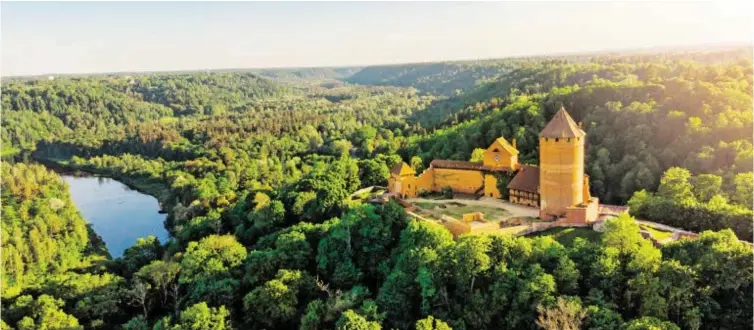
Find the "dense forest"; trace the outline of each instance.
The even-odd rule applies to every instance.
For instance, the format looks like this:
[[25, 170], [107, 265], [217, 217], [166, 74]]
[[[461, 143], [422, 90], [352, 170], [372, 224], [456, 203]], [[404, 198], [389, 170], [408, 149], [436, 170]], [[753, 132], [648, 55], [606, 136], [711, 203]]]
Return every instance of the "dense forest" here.
[[[146, 236], [114, 260], [75, 209], [63, 180], [40, 164], [2, 164], [2, 329], [556, 329], [750, 329], [754, 306], [751, 244], [752, 230], [752, 49], [726, 51], [528, 58], [350, 68], [278, 69], [223, 72], [131, 74], [8, 80], [2, 83], [2, 153], [6, 158], [29, 153], [36, 160], [116, 178], [158, 198], [167, 211], [168, 242]], [[498, 235], [463, 236], [457, 242], [441, 225], [410, 219], [399, 204], [372, 205], [350, 197], [358, 188], [386, 184], [390, 168], [403, 160], [420, 170], [435, 158], [465, 160], [500, 136], [517, 141], [521, 163], [538, 164], [538, 132], [562, 105], [588, 133], [586, 163], [593, 194], [605, 203], [630, 205], [631, 214], [607, 221], [603, 232], [588, 238], [563, 239], [552, 235], [517, 237]], [[700, 237], [656, 246], [642, 237], [632, 216], [700, 232]]]

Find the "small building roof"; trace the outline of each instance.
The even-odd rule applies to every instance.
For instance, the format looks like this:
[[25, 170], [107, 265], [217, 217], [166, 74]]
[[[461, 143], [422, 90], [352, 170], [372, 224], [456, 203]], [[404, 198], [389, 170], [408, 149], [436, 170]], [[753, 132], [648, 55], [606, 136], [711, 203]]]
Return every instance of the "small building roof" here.
[[509, 183], [507, 186], [508, 189], [512, 189], [525, 192], [538, 193], [539, 181], [539, 171], [538, 167], [526, 165], [521, 165], [520, 169], [513, 179]]
[[575, 122], [562, 106], [561, 108], [539, 134], [540, 137], [553, 138], [567, 138], [582, 137], [586, 135], [586, 134]]
[[413, 175], [416, 173], [414, 169], [410, 166], [404, 162], [402, 162], [393, 166], [391, 170], [391, 174], [399, 176], [409, 175]]
[[434, 159], [429, 165], [434, 168], [456, 169], [461, 170], [484, 171], [506, 171], [505, 169], [497, 168], [485, 165], [481, 162], [460, 161], [452, 160], [446, 160]]
[[498, 144], [512, 155], [516, 155], [519, 154], [519, 151], [509, 143], [508, 142], [504, 137], [500, 137], [494, 141], [491, 145], [490, 148], [491, 148], [497, 144]]
[[465, 170], [476, 170], [478, 171], [486, 169], [482, 162], [459, 161], [453, 160], [446, 160], [434, 159], [430, 164], [432, 167], [437, 168], [460, 169]]

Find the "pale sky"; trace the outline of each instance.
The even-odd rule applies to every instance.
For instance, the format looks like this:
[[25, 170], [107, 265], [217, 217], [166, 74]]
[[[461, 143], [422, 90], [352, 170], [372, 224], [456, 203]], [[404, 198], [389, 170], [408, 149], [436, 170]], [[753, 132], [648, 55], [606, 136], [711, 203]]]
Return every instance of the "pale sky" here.
[[3, 76], [64, 73], [89, 73], [123, 71], [191, 70], [239, 68], [321, 66], [339, 66], [484, 58], [680, 45], [744, 42], [752, 42], [753, 0], [698, 2], [416, 2], [16, 2], [0, 2], [0, 72]]

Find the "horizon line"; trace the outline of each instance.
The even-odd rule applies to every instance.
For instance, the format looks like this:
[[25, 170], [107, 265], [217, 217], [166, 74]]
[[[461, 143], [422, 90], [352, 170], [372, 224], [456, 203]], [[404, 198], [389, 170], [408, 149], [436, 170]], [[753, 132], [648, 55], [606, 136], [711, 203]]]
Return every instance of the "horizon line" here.
[[719, 50], [726, 47], [737, 48], [750, 47], [754, 46], [754, 39], [744, 41], [722, 42], [712, 42], [692, 44], [683, 44], [621, 48], [586, 50], [559, 52], [543, 54], [529, 54], [479, 58], [460, 58], [456, 59], [407, 62], [387, 62], [367, 64], [343, 65], [276, 66], [258, 67], [233, 67], [205, 69], [181, 69], [147, 70], [142, 71], [130, 70], [99, 72], [87, 72], [81, 73], [67, 72], [46, 73], [19, 75], [0, 75], [0, 78], [35, 78], [48, 76], [97, 76], [139, 74], [144, 75], [166, 73], [216, 72], [227, 71], [246, 71], [279, 70], [324, 69], [355, 68], [361, 68], [385, 66], [392, 66], [447, 63], [462, 62], [487, 61], [514, 59], [538, 58], [576, 56], [603, 55], [618, 52], [642, 52], [655, 53], [666, 50], [689, 48], [685, 51], [703, 51], [698, 47], [711, 46], [718, 48], [710, 50]]

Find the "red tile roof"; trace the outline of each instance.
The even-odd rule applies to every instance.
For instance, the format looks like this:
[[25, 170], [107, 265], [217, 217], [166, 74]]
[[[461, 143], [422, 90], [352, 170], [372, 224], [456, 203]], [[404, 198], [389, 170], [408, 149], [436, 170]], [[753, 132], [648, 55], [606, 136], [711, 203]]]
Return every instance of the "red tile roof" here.
[[562, 106], [561, 108], [539, 134], [540, 137], [555, 138], [565, 138], [582, 137], [586, 135], [586, 134], [575, 122]]
[[525, 192], [538, 193], [539, 181], [539, 171], [538, 167], [526, 165], [521, 165], [520, 169], [515, 176], [507, 186], [508, 189], [512, 189]]
[[492, 147], [498, 144], [504, 149], [513, 155], [518, 155], [519, 151], [509, 143], [508, 142], [504, 137], [500, 137], [494, 141], [493, 142], [487, 150], [488, 150]]
[[408, 175], [412, 175], [416, 173], [414, 169], [404, 162], [402, 162], [393, 166], [392, 170], [391, 168], [391, 173], [398, 176]]
[[429, 165], [435, 168], [456, 169], [462, 170], [485, 171], [505, 171], [504, 169], [486, 166], [481, 162], [460, 161], [450, 160], [444, 160], [434, 159]]
[[437, 168], [461, 169], [470, 170], [477, 170], [477, 171], [485, 169], [485, 167], [482, 162], [459, 161], [451, 160], [446, 160], [434, 159], [430, 164], [432, 167]]

